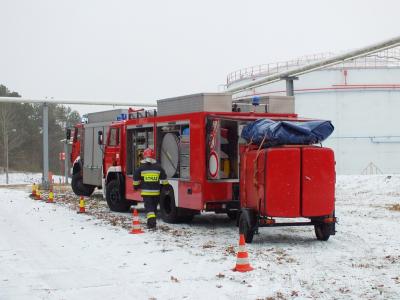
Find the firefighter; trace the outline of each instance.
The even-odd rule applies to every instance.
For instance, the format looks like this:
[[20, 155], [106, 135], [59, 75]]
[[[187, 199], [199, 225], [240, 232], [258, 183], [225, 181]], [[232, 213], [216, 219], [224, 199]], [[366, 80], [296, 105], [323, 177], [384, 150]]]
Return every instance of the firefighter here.
[[150, 148], [146, 148], [143, 153], [143, 158], [144, 158], [141, 162], [141, 166], [135, 170], [133, 180], [133, 186], [134, 190], [141, 189], [141, 195], [144, 199], [144, 203], [147, 219], [147, 229], [156, 229], [156, 218], [157, 206], [159, 201], [160, 195], [160, 190], [162, 186], [168, 185], [168, 182], [165, 170], [158, 164], [154, 158], [154, 151]]

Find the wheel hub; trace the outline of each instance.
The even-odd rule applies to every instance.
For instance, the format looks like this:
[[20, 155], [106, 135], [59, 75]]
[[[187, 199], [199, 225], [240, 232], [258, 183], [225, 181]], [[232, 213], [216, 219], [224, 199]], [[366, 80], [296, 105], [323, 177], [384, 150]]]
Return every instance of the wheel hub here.
[[119, 194], [117, 190], [115, 189], [113, 189], [110, 193], [110, 199], [113, 204], [115, 204], [119, 202]]

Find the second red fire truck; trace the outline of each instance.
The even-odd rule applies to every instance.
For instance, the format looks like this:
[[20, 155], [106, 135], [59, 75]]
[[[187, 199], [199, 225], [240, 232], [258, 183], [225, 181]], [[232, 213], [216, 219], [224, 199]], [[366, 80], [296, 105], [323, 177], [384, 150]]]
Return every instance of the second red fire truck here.
[[[142, 200], [140, 193], [132, 188], [133, 174], [140, 163], [144, 149], [153, 148], [157, 159], [167, 173], [169, 186], [163, 189], [160, 198], [160, 213], [163, 220], [170, 223], [187, 222], [202, 211], [225, 213], [232, 219], [237, 219], [240, 231], [244, 233], [247, 242], [251, 242], [259, 227], [313, 225], [318, 239], [325, 240], [335, 233], [334, 198], [335, 172], [333, 151], [327, 148], [312, 145], [282, 146], [263, 148], [252, 145], [241, 138], [241, 132], [247, 124], [261, 118], [267, 118], [271, 120], [302, 121], [294, 112], [293, 97], [265, 97], [254, 107], [249, 99], [233, 102], [231, 94], [219, 93], [215, 94], [198, 94], [157, 101], [157, 110], [135, 110], [101, 113], [87, 123], [76, 126], [73, 141], [73, 153], [71, 157], [75, 179], [74, 193], [88, 195], [97, 187], [102, 188], [110, 209], [119, 212], [128, 211], [131, 205], [135, 205]], [[276, 218], [301, 218], [307, 218], [308, 222], [276, 222]]]

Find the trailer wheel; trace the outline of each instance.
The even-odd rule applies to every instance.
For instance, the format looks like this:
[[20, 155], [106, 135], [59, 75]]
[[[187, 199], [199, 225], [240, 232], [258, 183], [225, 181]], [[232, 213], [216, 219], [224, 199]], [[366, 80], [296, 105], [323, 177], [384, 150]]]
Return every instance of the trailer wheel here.
[[78, 173], [73, 174], [71, 182], [71, 186], [74, 193], [79, 196], [85, 196], [87, 197], [91, 196], [95, 188], [94, 186], [85, 184], [83, 182], [83, 178], [80, 172], [76, 172]]
[[327, 241], [332, 233], [333, 232], [335, 231], [335, 223], [323, 223], [315, 225], [314, 226], [315, 232], [317, 239], [323, 241]]
[[237, 220], [238, 215], [238, 211], [236, 210], [228, 210], [227, 212], [227, 216], [232, 220]]
[[130, 203], [125, 199], [117, 179], [115, 179], [110, 181], [107, 185], [106, 190], [106, 200], [110, 210], [117, 212], [126, 212], [128, 211], [130, 207]]
[[246, 244], [247, 243], [252, 243], [255, 231], [254, 221], [252, 217], [251, 212], [247, 210], [243, 210], [239, 218], [239, 232], [240, 234], [244, 234]]

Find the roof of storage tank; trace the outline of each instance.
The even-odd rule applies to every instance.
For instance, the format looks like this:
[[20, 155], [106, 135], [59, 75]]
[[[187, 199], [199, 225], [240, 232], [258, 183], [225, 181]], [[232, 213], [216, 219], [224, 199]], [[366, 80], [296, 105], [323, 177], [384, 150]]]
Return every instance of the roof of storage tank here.
[[[291, 60], [257, 65], [244, 68], [232, 72], [227, 75], [226, 85], [228, 86], [237, 82], [248, 79], [254, 79], [280, 73], [285, 71], [289, 71], [296, 68], [320, 61], [330, 58], [336, 55], [335, 53], [329, 52], [327, 53], [323, 53], [308, 55]], [[327, 68], [327, 69], [350, 68], [362, 69], [377, 68], [400, 68], [400, 47], [396, 47], [363, 57], [347, 61]]]

